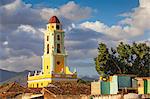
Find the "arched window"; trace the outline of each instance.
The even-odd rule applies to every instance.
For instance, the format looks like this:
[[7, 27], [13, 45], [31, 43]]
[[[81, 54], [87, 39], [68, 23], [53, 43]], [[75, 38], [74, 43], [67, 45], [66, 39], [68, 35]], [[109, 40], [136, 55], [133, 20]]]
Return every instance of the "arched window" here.
[[38, 87], [38, 82], [37, 84], [37, 89]]
[[59, 30], [60, 26], [59, 28], [59, 25], [56, 25], [56, 29]]
[[47, 44], [47, 54], [49, 54], [49, 44]]
[[57, 44], [57, 53], [61, 53], [60, 48], [60, 44]]
[[60, 35], [57, 35], [57, 40], [60, 40]]
[[49, 41], [49, 36], [47, 36], [47, 41]]
[[48, 65], [47, 68], [48, 70]]

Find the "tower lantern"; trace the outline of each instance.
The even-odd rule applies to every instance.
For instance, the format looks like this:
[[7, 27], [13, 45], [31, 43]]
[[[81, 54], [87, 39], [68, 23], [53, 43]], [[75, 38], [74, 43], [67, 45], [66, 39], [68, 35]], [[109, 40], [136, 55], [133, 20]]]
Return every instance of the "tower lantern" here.
[[70, 72], [69, 67], [67, 65], [67, 54], [65, 50], [64, 43], [64, 35], [65, 35], [63, 30], [62, 29], [62, 25], [58, 18], [56, 16], [52, 16], [49, 20], [49, 21], [46, 28], [46, 32], [44, 34], [44, 53], [42, 57], [42, 69], [41, 73], [37, 73], [33, 75], [30, 74], [28, 77], [28, 87], [35, 88], [41, 87], [45, 87], [49, 84], [53, 82], [62, 81], [76, 81], [77, 79], [77, 74], [75, 71], [74, 73]]

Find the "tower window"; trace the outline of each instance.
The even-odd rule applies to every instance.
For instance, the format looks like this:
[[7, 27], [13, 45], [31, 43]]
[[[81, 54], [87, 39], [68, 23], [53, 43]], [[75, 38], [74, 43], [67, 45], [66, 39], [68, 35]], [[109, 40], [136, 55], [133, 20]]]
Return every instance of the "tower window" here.
[[49, 44], [47, 44], [47, 54], [49, 54]]
[[48, 70], [48, 65], [47, 68]]
[[60, 40], [60, 35], [57, 35], [57, 40]]
[[60, 48], [60, 44], [57, 44], [57, 53], [61, 53]]
[[61, 62], [57, 61], [57, 65], [61, 64], [59, 63]]
[[54, 26], [51, 27], [54, 28]]
[[38, 82], [37, 84], [37, 89], [38, 87]]
[[60, 28], [59, 25], [56, 25], [56, 29], [60, 30], [58, 29]]
[[47, 36], [47, 41], [49, 41], [49, 36]]

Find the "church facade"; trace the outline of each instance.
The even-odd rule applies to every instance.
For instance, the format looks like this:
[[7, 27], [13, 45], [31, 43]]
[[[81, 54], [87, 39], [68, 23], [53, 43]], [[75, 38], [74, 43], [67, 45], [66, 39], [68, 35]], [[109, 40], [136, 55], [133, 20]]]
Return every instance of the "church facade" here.
[[77, 73], [76, 71], [72, 72], [70, 71], [68, 66], [67, 65], [67, 54], [64, 45], [64, 39], [65, 33], [62, 29], [62, 25], [59, 20], [56, 16], [52, 16], [49, 20], [49, 21], [46, 28], [47, 28], [45, 33], [44, 34], [44, 53], [42, 57], [42, 69], [40, 72], [36, 72], [35, 70], [34, 74], [29, 73], [28, 76], [28, 87], [31, 88], [38, 88], [47, 87], [50, 83], [60, 81], [77, 81]]

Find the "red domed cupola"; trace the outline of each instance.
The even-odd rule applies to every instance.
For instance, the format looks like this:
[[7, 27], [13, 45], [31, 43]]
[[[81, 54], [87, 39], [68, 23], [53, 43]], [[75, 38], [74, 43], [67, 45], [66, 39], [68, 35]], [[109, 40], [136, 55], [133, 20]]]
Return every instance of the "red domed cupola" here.
[[55, 16], [53, 16], [49, 19], [49, 23], [60, 23], [59, 19]]

